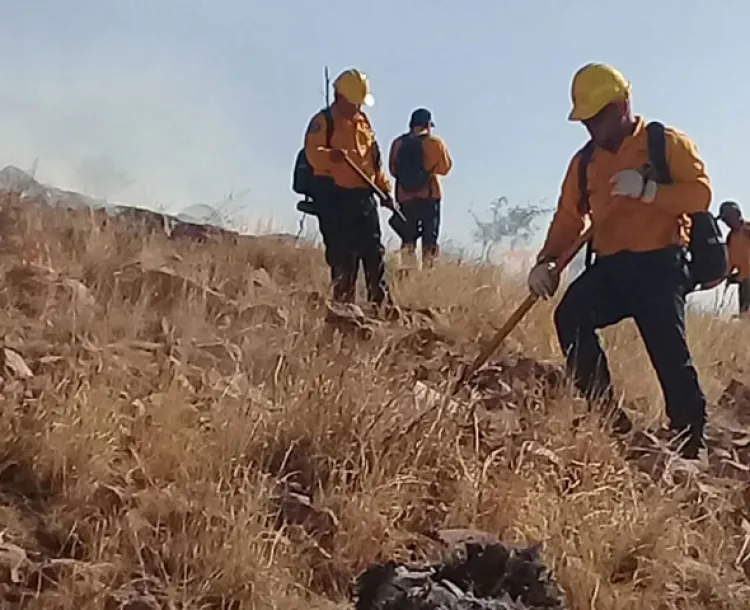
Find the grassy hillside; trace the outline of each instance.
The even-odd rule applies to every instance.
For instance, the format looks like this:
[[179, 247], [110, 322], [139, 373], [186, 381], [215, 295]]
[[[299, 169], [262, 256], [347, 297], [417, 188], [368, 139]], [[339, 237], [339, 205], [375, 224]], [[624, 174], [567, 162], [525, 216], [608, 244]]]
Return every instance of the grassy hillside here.
[[[574, 431], [572, 419], [583, 412], [582, 404], [552, 380], [560, 360], [553, 334], [550, 303], [540, 303], [516, 330], [466, 404], [443, 404], [420, 418], [414, 415], [428, 406], [414, 391], [416, 379], [435, 389], [470, 358], [524, 296], [523, 287], [488, 270], [447, 264], [396, 284], [397, 299], [408, 309], [400, 322], [364, 321], [354, 333], [325, 324], [328, 273], [319, 252], [267, 237], [199, 243], [147, 236], [134, 227], [81, 214], [14, 206], [6, 200], [0, 215], [0, 322], [4, 342], [0, 426], [0, 594], [16, 608], [117, 608], [130, 598], [130, 608], [253, 608], [318, 609], [343, 607], [352, 578], [371, 561], [419, 555], [432, 531], [445, 527], [471, 527], [489, 531], [509, 542], [542, 541], [545, 561], [553, 567], [573, 609], [741, 609], [750, 601], [750, 562], [744, 561], [750, 529], [750, 466], [741, 432], [716, 431], [726, 451], [712, 462], [712, 476], [678, 485], [645, 474], [589, 420]], [[750, 382], [750, 325], [693, 316], [688, 329], [702, 380], [714, 403], [731, 380]], [[658, 424], [662, 409], [657, 382], [631, 324], [604, 333], [615, 376], [643, 426]], [[714, 422], [741, 424], [742, 413], [729, 405], [710, 411]]]

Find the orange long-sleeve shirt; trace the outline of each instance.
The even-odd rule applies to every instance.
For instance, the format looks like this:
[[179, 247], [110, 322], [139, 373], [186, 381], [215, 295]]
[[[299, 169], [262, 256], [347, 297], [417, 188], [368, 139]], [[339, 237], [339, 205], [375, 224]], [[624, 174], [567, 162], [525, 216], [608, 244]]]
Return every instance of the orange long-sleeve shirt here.
[[[414, 192], [404, 192], [397, 183], [396, 192], [396, 199], [400, 204], [417, 199], [442, 199], [442, 190], [438, 176], [446, 176], [452, 168], [453, 162], [443, 139], [431, 133], [423, 139], [424, 167], [431, 175], [429, 184], [424, 188]], [[401, 146], [404, 135], [400, 135], [392, 142], [389, 155], [389, 169], [392, 176], [396, 177], [396, 164], [397, 156]]]
[[[359, 110], [351, 119], [342, 115], [334, 103], [331, 107], [334, 126], [331, 142], [331, 147], [345, 152], [353, 162], [387, 194], [391, 192], [391, 184], [384, 171], [382, 159], [379, 155], [376, 139], [368, 117]], [[315, 175], [332, 177], [335, 184], [343, 188], [360, 188], [367, 187], [361, 177], [344, 161], [337, 163], [331, 161], [330, 151], [326, 149], [326, 117], [319, 111], [310, 121], [305, 137], [305, 153]]]
[[[642, 252], [659, 249], [675, 244], [688, 244], [690, 221], [688, 214], [707, 210], [710, 204], [712, 193], [710, 180], [695, 145], [687, 135], [673, 128], [665, 128], [666, 158], [674, 184], [659, 186], [655, 200], [649, 204], [633, 198], [611, 195], [611, 178], [624, 169], [640, 169], [648, 161], [646, 122], [638, 116], [634, 134], [625, 139], [617, 152], [613, 153], [600, 148], [596, 149], [587, 168], [587, 179], [591, 220], [593, 224], [593, 250], [602, 256], [624, 251]], [[538, 259], [557, 258], [570, 247], [584, 228], [585, 218], [579, 207], [578, 153], [570, 162], [563, 182], [557, 207], [543, 247]]]
[[738, 279], [743, 280], [750, 279], [750, 222], [745, 222], [742, 227], [732, 230], [727, 237], [728, 249], [729, 266], [732, 271], [736, 270], [738, 274]]

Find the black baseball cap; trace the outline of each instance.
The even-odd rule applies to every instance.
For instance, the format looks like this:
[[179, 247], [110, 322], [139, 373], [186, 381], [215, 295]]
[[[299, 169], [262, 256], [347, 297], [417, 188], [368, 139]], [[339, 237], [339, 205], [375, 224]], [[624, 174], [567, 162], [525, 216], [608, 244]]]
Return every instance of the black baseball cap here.
[[731, 210], [741, 215], [741, 211], [740, 207], [738, 203], [734, 201], [729, 200], [723, 202], [720, 207], [718, 217], [722, 219], [726, 218]]
[[432, 114], [428, 109], [424, 108], [418, 108], [412, 112], [409, 124], [409, 127], [428, 125], [434, 128], [435, 124], [432, 120]]

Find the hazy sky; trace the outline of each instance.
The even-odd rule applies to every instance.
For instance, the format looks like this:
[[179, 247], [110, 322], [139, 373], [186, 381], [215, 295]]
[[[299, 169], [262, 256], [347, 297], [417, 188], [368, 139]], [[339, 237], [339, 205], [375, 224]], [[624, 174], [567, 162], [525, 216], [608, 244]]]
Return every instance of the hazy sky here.
[[635, 111], [683, 129], [696, 140], [715, 184], [715, 205], [726, 196], [750, 203], [747, 169], [750, 126], [744, 118], [750, 101], [750, 82], [746, 76], [750, 47], [746, 34], [750, 5], [738, 0], [723, 0], [712, 5], [691, 0], [630, 1], [534, 0], [381, 0], [377, 2], [218, 0], [28, 0], [5, 3], [0, 20], [0, 163], [29, 167], [37, 156], [39, 179], [125, 203], [178, 210], [197, 202], [216, 203], [231, 191], [246, 192], [244, 218], [275, 218], [277, 225], [293, 230], [297, 219], [289, 172], [309, 118], [323, 104], [323, 65], [328, 64], [333, 75], [353, 65], [368, 73], [377, 105], [369, 112], [384, 149], [405, 128], [411, 109], [424, 104], [433, 110], [438, 133], [446, 139], [455, 161], [454, 173], [445, 181], [444, 236], [465, 241], [470, 230], [469, 205], [479, 212], [492, 198], [505, 194], [514, 201], [556, 201], [559, 184], [571, 155], [586, 139], [584, 128], [566, 121], [571, 77], [580, 64], [593, 60], [615, 63], [633, 82]]

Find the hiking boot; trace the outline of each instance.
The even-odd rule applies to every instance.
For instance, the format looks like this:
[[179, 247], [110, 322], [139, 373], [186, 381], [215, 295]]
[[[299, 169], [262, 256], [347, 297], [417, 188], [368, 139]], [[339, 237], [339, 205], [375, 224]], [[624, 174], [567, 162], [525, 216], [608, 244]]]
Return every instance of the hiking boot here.
[[605, 423], [616, 435], [626, 435], [632, 432], [634, 426], [630, 418], [624, 410], [619, 407], [615, 407], [604, 412], [603, 417]]
[[667, 461], [661, 476], [663, 482], [673, 485], [684, 485], [691, 479], [699, 477], [701, 473], [705, 472], [707, 467], [707, 460], [703, 459], [688, 459], [680, 457], [676, 457]]
[[391, 321], [399, 321], [403, 318], [403, 313], [397, 304], [391, 299], [391, 298], [387, 298], [380, 302], [369, 301], [368, 306], [368, 312], [374, 317], [382, 320]]
[[436, 260], [437, 260], [439, 251], [438, 246], [429, 246], [422, 248], [422, 262], [423, 268], [429, 269], [434, 268]]
[[678, 454], [682, 458], [686, 460], [700, 460], [706, 449], [706, 446], [702, 431], [692, 427], [687, 427], [681, 430], [677, 429], [670, 429], [671, 438], [668, 442], [668, 446]]
[[418, 262], [416, 254], [416, 247], [412, 244], [404, 244], [400, 249], [400, 269], [407, 272], [418, 268]]
[[400, 321], [403, 315], [401, 309], [397, 305], [393, 304], [386, 304], [380, 308], [380, 314], [383, 319], [389, 321]]

